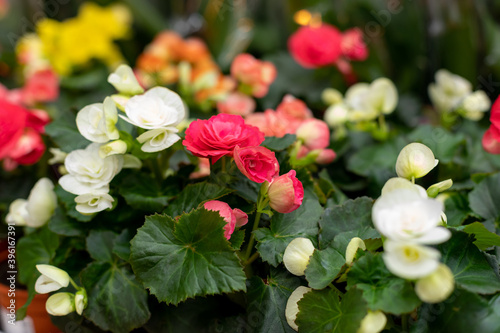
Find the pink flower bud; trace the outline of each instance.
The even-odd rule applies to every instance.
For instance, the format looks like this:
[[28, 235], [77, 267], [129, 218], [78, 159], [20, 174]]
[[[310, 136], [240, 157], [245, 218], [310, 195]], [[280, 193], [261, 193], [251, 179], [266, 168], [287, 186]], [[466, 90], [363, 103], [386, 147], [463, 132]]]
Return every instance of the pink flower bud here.
[[293, 128], [293, 132], [299, 127], [303, 120], [310, 118], [312, 118], [312, 113], [307, 106], [302, 100], [298, 99], [293, 96], [288, 94], [283, 99], [281, 103], [277, 106], [276, 112], [279, 117], [286, 118], [290, 124]]
[[244, 225], [248, 222], [248, 218], [247, 214], [242, 211], [238, 209], [232, 209], [227, 203], [220, 201], [216, 200], [212, 200], [204, 203], [204, 209], [212, 211], [217, 211], [222, 218], [227, 222], [224, 228], [224, 234], [225, 238], [229, 240], [231, 236], [234, 231], [236, 226], [240, 227]]
[[289, 213], [297, 209], [302, 203], [304, 195], [304, 191], [302, 183], [296, 177], [296, 171], [291, 169], [288, 173], [275, 178], [268, 188], [269, 203], [272, 209], [273, 209], [280, 213]]
[[251, 180], [258, 183], [262, 183], [266, 181], [271, 182], [274, 177], [279, 174], [279, 165], [275, 155], [275, 153], [264, 147], [259, 146], [240, 148], [238, 145], [234, 150], [234, 159], [237, 166], [240, 171]]
[[316, 163], [324, 165], [329, 164], [334, 161], [336, 157], [336, 153], [331, 149], [323, 149], [319, 151], [318, 155], [315, 160]]
[[311, 118], [304, 121], [299, 127], [296, 132], [297, 138], [303, 140], [304, 144], [310, 149], [322, 149], [328, 147], [330, 142], [330, 132], [327, 124], [323, 121], [315, 118]]
[[255, 59], [252, 55], [244, 53], [246, 54], [240, 54], [234, 59], [230, 69], [231, 75], [237, 79], [242, 83], [251, 87], [252, 89], [252, 94], [256, 97], [260, 98], [266, 95], [270, 85], [275, 79], [277, 75], [276, 67], [272, 63]]
[[356, 60], [361, 61], [365, 60], [368, 56], [368, 50], [366, 45], [363, 40], [363, 36], [362, 31], [358, 28], [354, 28], [348, 30], [343, 33], [341, 44], [341, 48], [343, 55], [347, 58], [351, 60]]
[[217, 107], [219, 113], [223, 113], [237, 115], [245, 116], [251, 114], [255, 109], [256, 105], [255, 101], [251, 97], [240, 92], [235, 92], [228, 95], [226, 99], [218, 102]]

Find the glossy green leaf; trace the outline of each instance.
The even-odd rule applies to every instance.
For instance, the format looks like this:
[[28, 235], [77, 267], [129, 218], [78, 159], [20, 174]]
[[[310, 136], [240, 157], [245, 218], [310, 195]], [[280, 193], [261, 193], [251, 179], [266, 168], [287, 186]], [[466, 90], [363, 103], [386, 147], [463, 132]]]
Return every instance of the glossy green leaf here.
[[181, 216], [177, 222], [167, 215], [155, 215], [146, 217], [146, 223], [138, 230], [137, 234], [132, 240], [130, 261], [139, 280], [161, 301], [171, 304], [176, 304], [190, 297], [232, 292], [246, 289], [245, 283], [246, 278], [238, 258], [223, 233], [225, 222], [217, 212], [209, 211], [202, 208]]
[[95, 214], [89, 215], [84, 215], [76, 211], [76, 203], [74, 200], [76, 195], [70, 193], [64, 190], [60, 185], [56, 185], [54, 190], [58, 198], [63, 204], [65, 208], [66, 213], [68, 216], [77, 220], [80, 222], [89, 222], [94, 218]]
[[248, 308], [247, 312], [248, 320], [248, 324], [251, 332], [272, 333], [286, 332], [291, 333], [295, 332], [287, 323], [285, 315], [285, 309], [287, 301], [290, 295], [300, 284], [300, 279], [284, 271], [280, 272], [272, 268], [270, 274], [265, 281], [256, 276], [251, 278], [248, 290]]
[[186, 186], [180, 193], [176, 199], [171, 202], [165, 211], [167, 215], [174, 217], [178, 216], [184, 213], [187, 213], [196, 208], [203, 203], [210, 200], [215, 200], [234, 191], [223, 186], [206, 182], [202, 182]]
[[153, 212], [160, 212], [167, 204], [172, 195], [171, 193], [165, 193], [165, 187], [162, 187], [158, 182], [148, 175], [141, 173], [136, 173], [124, 178], [119, 188], [119, 193], [124, 197], [126, 201], [132, 208], [144, 211]]
[[287, 148], [296, 141], [296, 135], [292, 134], [285, 134], [284, 136], [279, 138], [277, 137], [266, 137], [262, 145], [263, 146], [271, 150], [277, 151], [281, 151]]
[[320, 233], [319, 238], [320, 248], [325, 249], [333, 241], [336, 236], [343, 232], [354, 231], [361, 235], [371, 235], [367, 238], [373, 238], [374, 235], [379, 234], [374, 231], [371, 216], [371, 212], [373, 204], [373, 200], [367, 197], [361, 197], [354, 200], [349, 200], [340, 205], [331, 208], [327, 208], [324, 212], [319, 222], [320, 226]]
[[136, 279], [129, 266], [117, 266], [116, 264], [101, 262], [94, 262], [89, 265], [81, 274], [83, 284], [88, 296], [88, 305], [84, 311], [83, 315], [89, 319], [102, 329], [111, 331], [117, 333], [128, 332], [143, 325], [148, 321], [150, 314], [147, 301], [148, 297], [148, 293]]
[[366, 303], [362, 297], [362, 291], [353, 289], [344, 294], [340, 301], [338, 292], [332, 289], [327, 289], [319, 291], [311, 291], [305, 294], [303, 298], [298, 302], [299, 312], [295, 321], [301, 332], [316, 333], [330, 332], [333, 333], [356, 333], [360, 325], [361, 321], [367, 313], [367, 307]]
[[338, 252], [338, 250], [332, 247], [330, 247], [324, 250], [315, 250], [312, 256], [311, 256], [305, 272], [305, 276], [311, 288], [318, 289], [322, 289], [329, 285], [336, 277], [345, 263], [345, 253], [344, 255]]
[[317, 199], [310, 198], [305, 198], [301, 206], [296, 210], [290, 213], [286, 214], [277, 213], [272, 216], [270, 228], [261, 228], [254, 231], [255, 237], [258, 242], [257, 247], [262, 259], [267, 262], [276, 267], [283, 259], [283, 254], [288, 244], [294, 239], [298, 237], [305, 237], [310, 239], [316, 244], [316, 236], [318, 232], [318, 221], [323, 210]]
[[442, 254], [442, 261], [452, 270], [457, 285], [469, 291], [484, 294], [491, 294], [500, 291], [500, 280], [491, 267], [483, 254], [474, 243], [474, 236], [468, 234], [463, 232], [454, 231], [451, 239], [445, 243], [438, 246]]
[[112, 252], [115, 241], [118, 235], [112, 231], [108, 231], [92, 230], [89, 235], [86, 239], [86, 247], [88, 252], [93, 259], [98, 261], [107, 262], [113, 262], [113, 254]]
[[492, 246], [500, 246], [500, 236], [488, 230], [483, 223], [479, 222], [475, 222], [465, 226], [462, 230], [469, 234], [473, 234], [475, 238], [474, 244], [481, 250], [485, 250]]
[[465, 143], [465, 138], [462, 133], [454, 134], [440, 127], [433, 127], [429, 125], [425, 125], [419, 126], [408, 136], [410, 142], [419, 142], [430, 148], [433, 152], [436, 158], [440, 160], [441, 163], [450, 163], [459, 149], [460, 146]]
[[382, 310], [383, 312], [396, 314], [409, 313], [422, 303], [415, 293], [411, 282], [405, 280], [395, 276], [388, 271], [383, 261], [381, 254], [375, 254], [368, 253], [355, 262], [347, 275], [348, 288], [355, 287], [363, 291], [363, 298], [368, 302], [368, 307], [372, 310]]
[[476, 213], [485, 219], [492, 219], [494, 220], [500, 217], [500, 172], [484, 179], [469, 193], [469, 200], [471, 209]]

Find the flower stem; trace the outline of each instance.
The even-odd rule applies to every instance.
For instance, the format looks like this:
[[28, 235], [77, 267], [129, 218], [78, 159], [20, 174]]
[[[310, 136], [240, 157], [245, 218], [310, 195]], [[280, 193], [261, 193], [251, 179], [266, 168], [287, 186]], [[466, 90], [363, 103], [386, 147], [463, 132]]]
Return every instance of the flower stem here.
[[254, 261], [260, 256], [259, 252], [255, 252], [249, 259], [244, 262], [244, 266], [246, 266], [250, 264]]
[[330, 283], [328, 286], [332, 289], [339, 293], [341, 295], [343, 294], [340, 290], [333, 285], [333, 283]]
[[409, 328], [408, 325], [408, 319], [409, 315], [407, 314], [403, 314], [401, 318], [402, 322], [402, 328], [404, 332], [408, 332], [409, 331], [408, 328]]
[[70, 278], [70, 282], [71, 284], [75, 289], [80, 290], [81, 288], [75, 283], [71, 277]]
[[255, 231], [257, 228], [259, 224], [261, 215], [263, 213], [261, 213], [258, 208], [255, 217], [254, 223], [252, 228], [252, 232], [250, 238], [244, 258], [247, 259], [244, 261], [248, 262], [249, 260], [250, 255], [252, 251], [253, 245], [255, 241], [255, 239], [253, 231]]

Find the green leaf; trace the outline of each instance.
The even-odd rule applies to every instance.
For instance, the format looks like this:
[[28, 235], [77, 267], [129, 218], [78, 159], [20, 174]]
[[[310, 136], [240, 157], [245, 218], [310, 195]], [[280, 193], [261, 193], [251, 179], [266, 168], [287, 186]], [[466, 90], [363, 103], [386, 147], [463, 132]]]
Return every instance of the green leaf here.
[[45, 126], [45, 130], [46, 134], [50, 136], [61, 150], [68, 153], [74, 150], [79, 149], [83, 149], [91, 143], [80, 134], [76, 125], [76, 118], [74, 114], [70, 112], [64, 112], [63, 114], [51, 121], [51, 123]]
[[310, 259], [305, 272], [305, 276], [311, 288], [318, 289], [322, 289], [329, 285], [336, 277], [345, 263], [345, 257], [335, 249], [331, 247], [324, 250], [314, 250], [314, 252]]
[[447, 224], [450, 226], [459, 226], [464, 222], [466, 218], [470, 216], [472, 212], [469, 207], [469, 203], [467, 198], [468, 197], [464, 195], [459, 193], [451, 193], [448, 197], [445, 202], [445, 211], [447, 218]]
[[422, 303], [415, 293], [411, 282], [405, 280], [395, 276], [388, 271], [383, 261], [381, 254], [367, 253], [352, 265], [347, 277], [348, 288], [355, 287], [363, 291], [363, 298], [368, 302], [368, 307], [372, 310], [382, 310], [383, 312], [396, 314], [409, 313]]
[[322, 213], [323, 209], [316, 199], [310, 198], [304, 198], [302, 205], [296, 210], [287, 214], [277, 213], [273, 215], [269, 229], [265, 228], [261, 228], [254, 231], [255, 239], [259, 242], [256, 246], [263, 260], [276, 267], [280, 263], [283, 261], [283, 254], [288, 244], [294, 239], [298, 237], [305, 237], [311, 239], [315, 244], [318, 231], [318, 221]]
[[299, 332], [318, 333], [330, 332], [333, 333], [356, 333], [363, 319], [367, 313], [366, 303], [362, 297], [362, 291], [353, 289], [345, 293], [341, 301], [339, 301], [339, 295], [334, 289], [326, 289], [321, 291], [311, 291], [305, 294], [303, 298], [298, 302], [299, 312], [295, 321], [299, 328]]
[[[334, 248], [344, 257], [349, 243], [354, 237], [358, 237], [365, 241], [365, 245], [367, 246], [367, 250], [370, 250], [370, 245], [373, 243], [375, 247], [374, 251], [375, 250], [382, 245], [374, 240], [380, 240], [380, 234], [374, 229], [370, 227], [364, 227], [354, 231], [343, 232], [335, 236], [334, 241], [330, 244]], [[371, 242], [367, 240], [371, 240]]]
[[161, 301], [171, 304], [176, 304], [190, 297], [224, 293], [246, 289], [245, 283], [246, 278], [238, 258], [223, 234], [223, 228], [226, 223], [217, 212], [209, 211], [202, 208], [181, 216], [177, 222], [168, 216], [162, 215], [155, 215], [146, 217], [146, 223], [139, 229], [137, 234], [131, 241], [131, 259], [132, 266], [139, 280]]
[[479, 222], [475, 222], [470, 224], [469, 224], [463, 228], [463, 232], [464, 231], [469, 234], [474, 234], [475, 238], [474, 244], [481, 250], [485, 250], [492, 246], [500, 246], [500, 236], [490, 231], [485, 227], [483, 223]]
[[215, 200], [232, 192], [233, 190], [219, 185], [206, 182], [200, 182], [202, 183], [191, 184], [187, 186], [182, 190], [177, 198], [172, 202], [170, 204], [164, 212], [168, 215], [174, 217], [178, 216], [184, 213], [187, 213], [196, 208], [203, 203], [210, 200]]
[[76, 211], [76, 203], [74, 200], [76, 195], [70, 193], [64, 190], [60, 185], [56, 185], [54, 189], [55, 193], [66, 209], [66, 214], [70, 217], [75, 219], [81, 222], [89, 222], [94, 218], [95, 214], [91, 215], [84, 215]]
[[105, 262], [113, 262], [113, 254], [112, 252], [115, 240], [118, 235], [111, 231], [104, 231], [92, 230], [89, 235], [86, 239], [86, 247], [91, 257], [95, 260]]
[[88, 298], [88, 305], [83, 314], [103, 330], [109, 330], [116, 333], [129, 332], [136, 328], [140, 327], [148, 321], [150, 314], [147, 301], [148, 297], [148, 293], [137, 281], [135, 276], [128, 267], [123, 266], [119, 267], [110, 263], [98, 262], [94, 262], [87, 267], [81, 274], [83, 284], [87, 292]]
[[49, 229], [55, 233], [65, 236], [84, 236], [86, 232], [87, 228], [87, 224], [82, 223], [75, 220], [67, 216], [62, 208], [59, 205], [55, 210], [54, 214], [51, 218], [48, 224]]
[[420, 310], [418, 315], [418, 319], [412, 332], [417, 333], [449, 332], [460, 333], [480, 332], [483, 333], [496, 333], [500, 332], [500, 295], [497, 295], [488, 302], [476, 294], [463, 290], [457, 289], [446, 301], [436, 304], [424, 304]]
[[381, 144], [367, 146], [362, 148], [351, 156], [347, 163], [347, 169], [359, 175], [364, 176], [373, 175], [381, 170], [388, 173], [387, 179], [391, 177], [391, 175], [396, 175], [395, 170], [395, 164], [400, 151], [408, 142], [400, 137], [396, 137], [395, 139]]
[[238, 230], [232, 233], [230, 240], [231, 246], [234, 250], [240, 250], [241, 247], [245, 239], [245, 230]]
[[373, 200], [367, 197], [361, 197], [354, 200], [349, 200], [340, 205], [331, 208], [327, 208], [324, 212], [319, 222], [320, 226], [319, 244], [321, 249], [327, 248], [337, 235], [343, 232], [354, 231], [360, 235], [371, 235], [367, 238], [373, 238], [373, 236], [378, 234], [373, 228], [371, 216], [371, 212], [373, 204]]
[[459, 149], [459, 147], [465, 143], [465, 136], [461, 133], [454, 134], [441, 127], [433, 127], [429, 125], [425, 125], [421, 126], [418, 126], [408, 137], [411, 142], [419, 142], [429, 147], [433, 152], [436, 158], [440, 160], [441, 163], [450, 163]]
[[319, 187], [324, 194], [327, 199], [328, 204], [333, 205], [338, 205], [344, 203], [348, 198], [333, 182], [330, 177], [326, 169], [323, 169], [319, 174], [319, 178], [317, 181]]
[[59, 246], [59, 236], [48, 229], [48, 227], [43, 227], [21, 238], [17, 244], [17, 260], [19, 271], [19, 281], [24, 284], [27, 284], [33, 276], [38, 274], [35, 265], [40, 264], [49, 264], [54, 257]]
[[119, 257], [120, 258], [126, 261], [129, 261], [130, 253], [130, 242], [131, 240], [135, 235], [136, 234], [127, 229], [126, 229], [122, 231], [122, 232], [116, 239], [112, 249], [113, 253]]
[[266, 137], [264, 141], [261, 145], [271, 150], [276, 151], [281, 151], [286, 149], [287, 148], [296, 141], [296, 135], [292, 134], [284, 134], [286, 135], [280, 138], [276, 137]]
[[132, 208], [143, 211], [158, 212], [162, 210], [167, 204], [172, 195], [164, 192], [165, 187], [160, 186], [160, 184], [150, 176], [143, 173], [137, 173], [127, 176], [120, 185], [119, 190], [120, 195], [124, 197], [126, 201]]
[[292, 292], [300, 285], [300, 279], [289, 274], [285, 271], [278, 272], [276, 269], [271, 269], [271, 272], [265, 281], [257, 276], [251, 277], [247, 295], [249, 304], [247, 309], [248, 319], [248, 323], [252, 324], [250, 332], [272, 333], [287, 332], [291, 333], [295, 332], [287, 323], [285, 315], [285, 309], [287, 301]]
[[461, 232], [454, 231], [450, 240], [445, 243], [438, 246], [443, 256], [442, 261], [452, 270], [457, 285], [467, 290], [481, 294], [492, 294], [500, 290], [500, 280], [491, 267], [482, 252], [478, 249], [474, 243], [474, 236]]
[[476, 213], [485, 219], [492, 219], [494, 220], [500, 217], [500, 173], [487, 177], [476, 186], [469, 194], [469, 201], [471, 209]]

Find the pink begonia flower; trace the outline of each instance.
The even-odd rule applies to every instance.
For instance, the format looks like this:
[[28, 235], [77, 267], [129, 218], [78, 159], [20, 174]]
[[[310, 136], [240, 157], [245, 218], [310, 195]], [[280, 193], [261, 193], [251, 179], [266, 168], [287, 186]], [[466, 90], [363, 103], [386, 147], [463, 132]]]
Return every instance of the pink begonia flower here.
[[295, 132], [296, 130], [305, 119], [312, 118], [312, 112], [302, 100], [298, 99], [288, 93], [283, 99], [281, 103], [277, 106], [276, 111], [279, 118], [287, 118], [288, 122], [291, 127], [290, 131]]
[[185, 137], [183, 144], [194, 156], [211, 158], [213, 164], [223, 156], [232, 156], [234, 148], [237, 146], [243, 147], [254, 146], [259, 146], [264, 140], [264, 134], [256, 127], [247, 125], [241, 116], [224, 114], [220, 114], [207, 120], [196, 120], [190, 124], [185, 133]]
[[225, 100], [219, 101], [217, 103], [217, 109], [219, 113], [231, 114], [236, 115], [246, 116], [250, 114], [255, 110], [256, 104], [253, 98], [240, 92], [234, 92], [229, 94]]
[[274, 177], [279, 174], [279, 165], [275, 155], [275, 153], [264, 147], [259, 146], [253, 147], [247, 147], [241, 148], [237, 146], [234, 150], [234, 160], [239, 170], [247, 177], [251, 180], [258, 183], [262, 183], [266, 181], [271, 182]]
[[191, 173], [189, 176], [190, 179], [196, 179], [205, 177], [210, 175], [210, 160], [207, 158], [198, 158], [199, 163], [198, 166], [199, 170]]
[[362, 31], [358, 28], [354, 28], [348, 30], [344, 32], [342, 36], [341, 47], [342, 52], [345, 57], [351, 60], [356, 60], [361, 61], [365, 60], [368, 56], [368, 50], [366, 45], [363, 40], [363, 35]]
[[297, 209], [302, 203], [304, 195], [304, 191], [302, 183], [296, 177], [296, 171], [291, 169], [288, 173], [275, 178], [268, 188], [269, 203], [272, 209], [273, 209], [280, 213], [289, 213]]
[[5, 100], [1, 99], [0, 100], [0, 159], [1, 159], [8, 155], [10, 151], [16, 144], [20, 137], [23, 135], [28, 115], [28, 111], [22, 107], [11, 103]]
[[270, 108], [265, 111], [251, 114], [245, 118], [245, 122], [250, 125], [256, 126], [261, 131], [267, 136], [283, 137], [286, 134], [293, 134], [296, 128], [291, 124], [288, 117], [285, 117]]
[[57, 76], [53, 70], [49, 69], [41, 70], [34, 73], [28, 78], [26, 83], [22, 90], [22, 97], [24, 105], [32, 105], [37, 102], [48, 102], [56, 100], [59, 95], [59, 81]]
[[40, 133], [33, 129], [28, 127], [25, 127], [24, 132], [13, 147], [9, 151], [4, 162], [4, 168], [9, 171], [13, 170], [18, 164], [25, 165], [30, 165], [36, 163], [42, 156], [45, 151], [45, 145], [41, 137]]
[[245, 53], [236, 56], [231, 65], [230, 71], [232, 76], [242, 83], [251, 87], [253, 96], [260, 98], [266, 95], [271, 84], [275, 79], [277, 75], [276, 67], [272, 63], [255, 59], [252, 55]]
[[222, 218], [227, 222], [224, 228], [224, 234], [225, 238], [229, 240], [236, 227], [240, 227], [244, 225], [248, 222], [248, 215], [242, 211], [238, 209], [232, 209], [227, 203], [220, 201], [216, 200], [212, 200], [204, 203], [204, 209], [212, 211], [217, 211]]
[[322, 149], [328, 147], [330, 143], [330, 133], [328, 125], [323, 121], [315, 118], [311, 118], [304, 121], [299, 127], [296, 132], [297, 138], [303, 140], [304, 145], [310, 149]]
[[322, 24], [318, 27], [310, 26], [302, 26], [288, 39], [288, 48], [293, 58], [302, 66], [308, 68], [315, 68], [323, 66], [335, 64], [342, 54], [341, 44], [342, 40], [342, 33], [335, 27], [328, 24]]
[[492, 154], [500, 154], [500, 97], [496, 99], [496, 100], [492, 107], [490, 116], [490, 120], [491, 124], [488, 130], [484, 134], [482, 139], [482, 143], [483, 149]]

